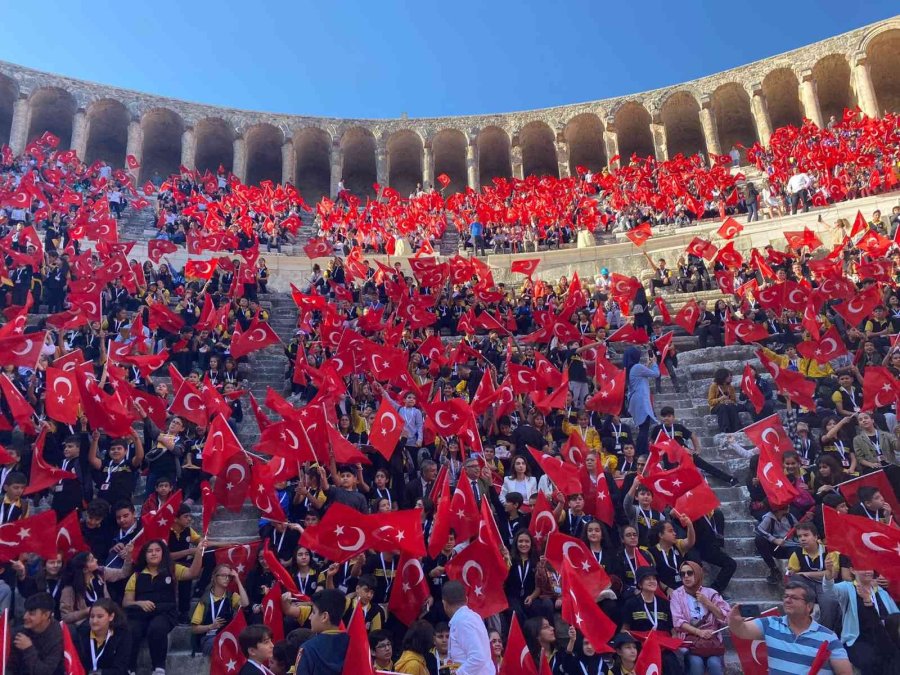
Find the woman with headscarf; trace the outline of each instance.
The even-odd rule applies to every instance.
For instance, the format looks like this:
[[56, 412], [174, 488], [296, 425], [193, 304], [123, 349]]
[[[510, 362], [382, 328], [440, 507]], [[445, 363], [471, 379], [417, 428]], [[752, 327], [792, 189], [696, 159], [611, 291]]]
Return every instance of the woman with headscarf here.
[[643, 364], [640, 350], [635, 347], [630, 347], [624, 352], [623, 363], [626, 373], [627, 397], [627, 407], [635, 425], [638, 429], [638, 435], [636, 443], [636, 455], [645, 455], [649, 453], [649, 431], [652, 424], [658, 422], [654, 415], [650, 391], [650, 382], [660, 376], [657, 358], [655, 352], [649, 352], [647, 356], [651, 364], [649, 367]]
[[675, 636], [690, 641], [686, 661], [688, 675], [721, 675], [724, 671], [724, 657], [725, 649], [721, 634], [714, 632], [727, 625], [727, 618], [731, 608], [718, 592], [711, 588], [702, 586], [704, 572], [701, 565], [692, 561], [683, 561], [679, 568], [682, 581], [682, 586], [675, 590], [670, 597], [670, 606]]

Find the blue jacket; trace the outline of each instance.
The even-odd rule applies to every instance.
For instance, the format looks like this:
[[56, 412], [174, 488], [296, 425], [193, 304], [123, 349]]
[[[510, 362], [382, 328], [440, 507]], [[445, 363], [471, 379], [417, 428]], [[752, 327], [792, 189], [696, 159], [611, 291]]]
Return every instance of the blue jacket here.
[[[833, 584], [833, 591], [840, 607], [843, 620], [843, 626], [841, 634], [841, 641], [848, 646], [852, 646], [858, 638], [860, 630], [858, 608], [856, 599], [857, 595], [854, 582], [841, 582], [835, 583], [826, 579], [823, 582], [823, 588], [827, 593], [829, 586]], [[877, 587], [876, 594], [879, 602], [892, 614], [899, 611], [897, 605], [886, 591], [880, 587]]]
[[345, 657], [349, 644], [349, 635], [345, 632], [334, 632], [332, 633], [321, 633], [315, 636], [305, 643], [302, 648], [303, 653], [298, 666], [297, 675], [342, 675]]

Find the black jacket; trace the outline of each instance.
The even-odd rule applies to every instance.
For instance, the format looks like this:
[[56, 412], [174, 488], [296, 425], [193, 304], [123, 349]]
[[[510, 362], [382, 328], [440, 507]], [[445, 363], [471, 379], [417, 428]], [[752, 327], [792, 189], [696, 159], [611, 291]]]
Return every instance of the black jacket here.
[[[127, 675], [132, 642], [130, 633], [126, 625], [114, 631], [103, 648], [97, 664], [97, 669], [101, 675]], [[79, 655], [86, 672], [90, 673], [94, 668], [91, 656], [91, 642], [89, 621], [85, 621], [78, 628], [74, 638]]]

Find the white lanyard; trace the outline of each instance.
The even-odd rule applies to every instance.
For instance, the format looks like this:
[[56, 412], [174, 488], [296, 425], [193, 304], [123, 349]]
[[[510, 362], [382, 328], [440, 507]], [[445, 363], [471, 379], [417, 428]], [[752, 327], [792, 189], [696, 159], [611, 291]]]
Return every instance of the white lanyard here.
[[613, 423], [612, 427], [614, 431], [615, 448], [618, 449], [621, 447], [621, 432], [622, 426], [620, 423], [617, 428]]
[[392, 558], [390, 565], [391, 572], [391, 576], [389, 577], [387, 569], [388, 569], [383, 556], [383, 553], [379, 554], [386, 585], [385, 590], [385, 594], [389, 594], [393, 581], [394, 565], [394, 561]]
[[280, 537], [278, 537], [278, 532], [274, 530], [272, 531], [273, 539], [273, 543], [275, 546], [275, 550], [276, 554], [280, 552], [281, 547], [285, 535], [287, 530], [286, 529], [280, 533]]
[[880, 510], [878, 509], [875, 510], [874, 515], [869, 511], [865, 505], [861, 503], [860, 505], [869, 519], [877, 521], [880, 521]]
[[530, 568], [530, 562], [526, 561], [525, 565], [517, 565], [517, 569], [520, 580], [520, 586], [521, 584], [520, 592], [524, 594], [525, 586], [525, 580], [528, 575]]
[[[6, 524], [13, 514], [13, 510], [17, 507], [15, 503], [11, 503], [7, 505], [5, 502], [0, 502], [0, 523]], [[9, 507], [7, 512], [7, 506]]]
[[393, 507], [390, 491], [388, 488], [376, 488], [376, 492], [378, 499], [387, 499], [391, 508]]
[[215, 623], [219, 615], [224, 608], [226, 600], [228, 597], [227, 591], [219, 603], [218, 608], [216, 605], [216, 601], [211, 591], [210, 593], [210, 606], [211, 622]]
[[303, 577], [298, 573], [296, 577], [298, 584], [298, 588], [303, 595], [307, 595], [306, 590], [311, 574], [308, 571], [305, 577]]
[[125, 464], [126, 460], [124, 459], [114, 465], [111, 461], [107, 468], [107, 477], [106, 482], [107, 484], [111, 483], [111, 477], [113, 472], [116, 472]]
[[883, 457], [880, 444], [880, 433], [876, 428], [875, 433], [875, 439], [872, 443], [876, 453], [879, 458]]
[[645, 512], [641, 506], [638, 505], [634, 508], [639, 512], [640, 516], [644, 519], [645, 525], [648, 528], [652, 527], [652, 507], [650, 510], [649, 515]]
[[845, 392], [850, 399], [855, 412], [858, 408], [856, 401], [855, 394], [853, 390], [848, 390], [841, 386], [841, 391]]
[[602, 564], [603, 552], [602, 548], [600, 551], [591, 551], [596, 560], [598, 564]]
[[664, 423], [662, 426], [663, 431], [665, 432], [669, 439], [675, 440], [675, 426], [673, 423], [671, 433], [666, 427]]
[[108, 630], [108, 633], [98, 654], [96, 651], [96, 643], [92, 636], [89, 637], [90, 647], [91, 651], [92, 671], [99, 671], [99, 662], [112, 635], [112, 630]]
[[812, 559], [804, 552], [803, 555], [806, 562], [811, 571], [824, 571], [825, 567], [825, 558], [823, 546], [820, 544], [818, 548], [818, 554], [815, 559], [818, 565], [814, 567]]
[[95, 578], [93, 576], [91, 580], [88, 584], [86, 584], [84, 593], [85, 597], [86, 604], [90, 606], [97, 602], [99, 595], [98, 591], [94, 588], [94, 582]]
[[625, 559], [633, 575], [636, 579], [636, 564], [637, 560], [635, 555], [635, 563], [633, 563], [626, 550], [624, 554]]
[[274, 675], [270, 669], [263, 665], [257, 662], [252, 660], [248, 660], [248, 664], [249, 663], [256, 667], [259, 671], [265, 675]]
[[678, 561], [677, 552], [673, 546], [672, 553], [672, 564], [669, 563], [668, 556], [667, 552], [663, 549], [657, 545], [658, 550], [661, 552], [663, 559], [665, 565], [676, 572], [676, 576], [678, 576]]
[[657, 629], [659, 620], [658, 621], [657, 606], [657, 599], [654, 595], [653, 602], [653, 613], [651, 618], [649, 606], [642, 600], [645, 610], [648, 619], [653, 626], [653, 630]]
[[715, 535], [719, 534], [716, 526], [713, 520], [707, 516], [704, 516], [705, 519]]

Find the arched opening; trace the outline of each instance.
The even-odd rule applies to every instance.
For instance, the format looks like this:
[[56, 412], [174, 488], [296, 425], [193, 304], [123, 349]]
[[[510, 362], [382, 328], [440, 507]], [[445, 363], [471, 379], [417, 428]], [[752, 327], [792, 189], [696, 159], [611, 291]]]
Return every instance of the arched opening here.
[[40, 89], [33, 93], [30, 100], [30, 122], [27, 137], [29, 142], [49, 131], [60, 139], [58, 149], [68, 149], [71, 144], [73, 117], [77, 107], [74, 97], [68, 92], [62, 89], [54, 87]]
[[18, 86], [14, 80], [4, 75], [0, 75], [0, 145], [4, 145], [8, 144], [10, 140], [12, 119], [13, 115], [14, 107], [18, 94]]
[[234, 143], [235, 133], [232, 124], [220, 118], [204, 118], [195, 124], [194, 130], [195, 138], [195, 168], [202, 173], [209, 171], [216, 174], [221, 165], [227, 173], [233, 171]]
[[268, 124], [259, 124], [248, 129], [245, 134], [247, 159], [247, 184], [254, 185], [268, 179], [274, 183], [280, 183], [282, 179], [282, 158], [281, 147], [283, 143], [283, 134], [280, 129]]
[[342, 167], [342, 179], [346, 188], [359, 197], [375, 197], [373, 184], [377, 182], [376, 149], [376, 141], [370, 130], [360, 127], [355, 127], [346, 131], [341, 138], [341, 146], [343, 158]]
[[892, 29], [878, 35], [869, 43], [867, 51], [870, 74], [878, 105], [879, 116], [885, 112], [900, 112], [900, 52], [900, 29]]
[[500, 177], [508, 179], [512, 177], [512, 171], [510, 149], [510, 138], [506, 131], [498, 127], [491, 126], [480, 130], [477, 141], [479, 164], [479, 185], [484, 186], [490, 186], [493, 178]]
[[669, 158], [675, 157], [678, 153], [688, 157], [699, 153], [706, 153], [707, 149], [699, 114], [699, 105], [696, 99], [689, 91], [677, 91], [668, 97], [663, 104], [660, 111], [660, 116], [666, 131], [666, 140]]
[[295, 176], [296, 186], [306, 201], [311, 204], [330, 195], [331, 169], [330, 155], [332, 142], [330, 135], [322, 129], [309, 127], [294, 132], [293, 136], [296, 158]]
[[178, 172], [181, 160], [181, 144], [184, 125], [180, 116], [171, 110], [159, 108], [151, 110], [144, 114], [141, 123], [143, 134], [141, 174], [141, 180], [152, 180], [156, 178], [164, 180], [170, 175]]
[[711, 98], [711, 105], [716, 124], [721, 149], [723, 153], [727, 153], [738, 144], [748, 147], [752, 146], [758, 139], [749, 97], [747, 93], [739, 83], [728, 83], [717, 88]]
[[393, 134], [388, 138], [387, 145], [388, 171], [388, 185], [398, 191], [402, 198], [414, 192], [417, 184], [421, 183], [423, 174], [423, 143], [421, 137], [415, 132], [408, 130], [403, 130]]
[[642, 158], [655, 155], [653, 139], [650, 127], [651, 117], [648, 111], [640, 104], [636, 102], [626, 102], [615, 114], [615, 127], [617, 134], [619, 153], [623, 164], [627, 164], [633, 155]]
[[799, 86], [798, 81], [793, 71], [787, 68], [779, 68], [768, 73], [762, 83], [763, 93], [765, 97], [770, 120], [773, 130], [790, 125], [798, 127], [802, 125], [803, 113], [799, 96]]
[[602, 121], [597, 115], [590, 113], [583, 113], [572, 118], [565, 127], [564, 135], [568, 145], [570, 175], [576, 175], [577, 166], [582, 166], [594, 172], [598, 171], [607, 165], [607, 161], [603, 136], [604, 129]]
[[833, 54], [820, 59], [813, 68], [813, 77], [816, 87], [820, 109], [825, 123], [833, 116], [839, 122], [842, 118], [844, 109], [856, 107], [856, 100], [851, 85], [849, 64], [845, 56], [841, 54]]
[[555, 177], [559, 176], [558, 163], [555, 144], [555, 135], [553, 131], [546, 123], [539, 121], [534, 121], [524, 125], [519, 134], [522, 150], [523, 172], [524, 176], [532, 175], [539, 176], [549, 175]]
[[101, 99], [91, 104], [86, 111], [87, 119], [87, 141], [84, 161], [90, 165], [97, 160], [101, 160], [116, 168], [124, 167], [127, 144], [128, 127], [130, 120], [130, 114], [125, 106], [121, 102], [111, 99]]
[[466, 162], [467, 144], [467, 138], [461, 131], [453, 129], [439, 131], [432, 140], [432, 147], [434, 166], [435, 188], [441, 188], [437, 181], [437, 176], [445, 174], [450, 178], [450, 182], [443, 193], [448, 196], [455, 193], [464, 191], [467, 185], [467, 166]]

